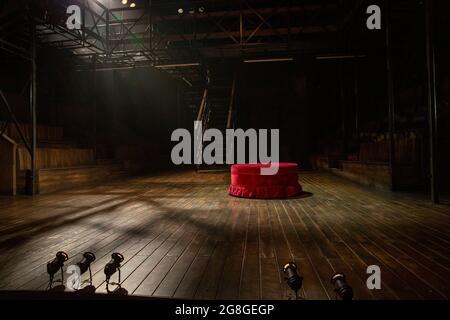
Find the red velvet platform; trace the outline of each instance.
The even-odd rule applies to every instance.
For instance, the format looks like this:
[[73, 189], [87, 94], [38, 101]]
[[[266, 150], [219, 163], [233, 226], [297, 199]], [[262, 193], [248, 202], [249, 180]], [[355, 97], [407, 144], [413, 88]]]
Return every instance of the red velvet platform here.
[[302, 188], [298, 182], [298, 165], [294, 163], [280, 163], [272, 165], [278, 165], [278, 173], [274, 175], [261, 175], [261, 168], [268, 167], [270, 166], [267, 164], [245, 164], [233, 165], [231, 168], [231, 185], [228, 190], [228, 194], [232, 196], [246, 198], [270, 199], [279, 198], [289, 198], [301, 194]]

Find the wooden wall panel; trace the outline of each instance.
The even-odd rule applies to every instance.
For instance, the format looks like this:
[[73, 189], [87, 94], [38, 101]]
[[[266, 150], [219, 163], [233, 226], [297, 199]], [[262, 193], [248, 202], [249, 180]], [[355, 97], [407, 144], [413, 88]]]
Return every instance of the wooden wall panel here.
[[4, 135], [0, 137], [0, 195], [16, 195], [16, 154], [17, 146], [15, 142], [7, 136]]
[[[52, 168], [69, 167], [87, 165], [91, 165], [95, 162], [93, 149], [67, 148], [39, 148], [37, 151], [37, 168], [39, 169]], [[18, 168], [20, 170], [31, 169], [31, 158], [27, 151], [24, 147], [19, 147]]]
[[[38, 141], [63, 141], [63, 127], [58, 127], [38, 125], [37, 128], [37, 137]], [[17, 130], [14, 126], [10, 124], [7, 131], [9, 136], [11, 137], [19, 143], [21, 142], [19, 134]], [[25, 136], [25, 138], [30, 139], [31, 135], [31, 126], [28, 124], [20, 124], [20, 127]]]

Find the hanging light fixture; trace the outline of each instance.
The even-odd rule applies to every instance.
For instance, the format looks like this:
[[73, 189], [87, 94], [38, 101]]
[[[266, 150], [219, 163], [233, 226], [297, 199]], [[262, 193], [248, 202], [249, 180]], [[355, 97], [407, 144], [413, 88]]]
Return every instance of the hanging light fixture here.
[[122, 4], [125, 5], [128, 3], [128, 0], [122, 0]]

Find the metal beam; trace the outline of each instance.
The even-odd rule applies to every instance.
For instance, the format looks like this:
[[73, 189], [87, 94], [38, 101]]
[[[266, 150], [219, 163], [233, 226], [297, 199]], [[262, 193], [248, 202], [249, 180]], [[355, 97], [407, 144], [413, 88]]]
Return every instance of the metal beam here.
[[389, 162], [391, 178], [391, 190], [394, 191], [396, 190], [395, 177], [395, 140], [394, 142], [395, 134], [395, 104], [393, 74], [392, 52], [392, 48], [390, 12], [390, 0], [385, 0], [386, 7], [384, 17], [385, 15], [385, 30], [386, 52], [387, 83], [388, 95], [388, 112], [389, 134]]
[[227, 129], [230, 129], [231, 127], [232, 119], [235, 98], [236, 85], [237, 77], [237, 72], [235, 71], [234, 73], [232, 87], [231, 91], [230, 100], [228, 111], [227, 124]]
[[9, 53], [17, 56], [22, 58], [26, 60], [30, 60], [30, 58], [27, 54], [27, 53], [25, 49], [14, 44], [6, 40], [0, 38], [0, 44], [3, 46], [0, 46], [0, 50], [3, 50]]
[[[114, 68], [127, 68], [193, 61], [201, 61], [218, 57], [253, 58], [267, 58], [289, 49], [294, 54], [299, 51], [299, 43], [308, 41], [300, 35], [316, 33], [331, 33], [337, 30], [334, 19], [327, 17], [322, 21], [314, 21], [324, 11], [337, 9], [337, 4], [312, 5], [294, 4], [290, 1], [284, 0], [268, 7], [253, 6], [255, 1], [241, 0], [229, 4], [230, 10], [225, 10], [229, 3], [224, 2], [220, 9], [211, 8], [204, 13], [187, 14], [161, 14], [170, 12], [148, 0], [148, 5], [131, 8], [120, 7], [111, 9], [97, 0], [73, 0], [83, 6], [90, 25], [84, 28], [84, 37], [72, 32], [61, 25], [53, 28], [62, 35], [55, 40], [42, 34], [42, 41], [50, 42], [54, 45], [61, 45], [61, 49], [71, 50], [74, 55], [81, 57], [93, 54], [97, 55], [97, 69]], [[114, 12], [127, 12], [126, 19], [118, 18]], [[115, 35], [113, 26], [120, 26], [125, 31]], [[309, 19], [297, 19], [295, 23], [290, 23], [293, 15]], [[91, 69], [90, 58], [81, 64], [86, 64], [85, 69]], [[278, 19], [270, 20], [272, 16], [278, 16]], [[63, 37], [74, 41], [68, 43]], [[312, 13], [313, 18], [308, 18], [308, 13]], [[76, 50], [83, 48], [87, 50]]]
[[354, 100], [355, 106], [354, 110], [355, 114], [355, 134], [359, 142], [360, 132], [359, 114], [360, 108], [360, 100], [359, 93], [360, 89], [359, 80], [359, 62], [356, 58], [353, 63], [354, 65], [354, 96], [355, 102]]
[[31, 168], [30, 195], [35, 195], [37, 192], [37, 185], [36, 181], [37, 173], [36, 158], [37, 136], [37, 129], [36, 106], [36, 42], [36, 26], [33, 19], [31, 22], [31, 44], [31, 67], [30, 100], [31, 126], [32, 130], [31, 137]]
[[2, 90], [0, 88], [0, 96], [2, 99], [4, 103], [10, 117], [21, 139], [30, 155], [31, 155], [32, 150], [30, 145], [26, 139], [21, 127], [20, 126], [18, 121]]
[[[260, 24], [254, 29], [245, 41], [247, 44], [255, 34], [257, 34], [260, 29], [265, 25], [275, 32], [276, 35], [281, 37], [283, 36], [278, 33], [277, 29], [272, 26], [268, 21], [271, 17], [277, 14], [280, 7], [277, 7], [271, 8], [270, 12], [267, 15], [267, 17], [263, 17], [262, 13], [258, 10], [250, 6], [248, 2], [244, 0], [245, 5], [261, 20]], [[287, 35], [290, 35], [290, 27], [286, 28], [288, 29]]]
[[[266, 37], [279, 35], [298, 34], [307, 34], [322, 33], [333, 32], [337, 31], [336, 26], [332, 25], [325, 26], [313, 26], [297, 27], [287, 28], [267, 29], [259, 31], [257, 37]], [[180, 35], [176, 34], [164, 35], [163, 37], [164, 41], [175, 42], [179, 42], [188, 41], [205, 38], [206, 37], [209, 39], [225, 39], [230, 38], [230, 35], [236, 38], [240, 38], [240, 30], [236, 31], [222, 32], [209, 33], [188, 34], [182, 34]], [[243, 30], [243, 36], [245, 37], [249, 36], [254, 30]], [[131, 43], [135, 40], [125, 39], [124, 42], [127, 43]], [[121, 41], [119, 40], [111, 40], [112, 43]], [[139, 35], [146, 36], [146, 33], [139, 33]], [[147, 40], [146, 37], [142, 37], [144, 41]]]
[[[214, 11], [202, 13], [193, 14], [161, 15], [157, 15], [153, 16], [152, 21], [156, 23], [165, 21], [194, 20], [207, 19], [210, 17], [221, 17], [225, 15], [229, 17], [233, 17], [248, 16], [254, 15], [254, 11], [250, 9], [236, 10], [231, 10], [225, 11]], [[282, 14], [288, 14], [291, 9], [291, 13], [306, 13], [321, 10], [330, 10], [337, 9], [337, 6], [332, 4], [328, 4], [326, 5], [312, 5], [292, 6], [292, 8], [289, 8], [289, 6], [281, 7], [277, 10], [277, 13]], [[271, 14], [274, 8], [259, 8], [258, 12], [263, 15], [267, 14]], [[129, 8], [118, 8], [116, 9], [111, 9], [111, 11], [132, 11], [141, 10], [143, 9]], [[129, 23], [133, 21], [133, 19], [127, 19], [123, 22]]]
[[433, 22], [434, 6], [434, 0], [426, 0], [426, 42], [427, 64], [427, 75], [428, 97], [428, 102], [429, 138], [430, 166], [430, 183], [431, 199], [434, 204], [439, 204], [438, 165], [437, 138], [438, 137], [437, 118], [437, 104], [436, 81], [436, 67], [435, 58], [434, 35], [434, 26]]

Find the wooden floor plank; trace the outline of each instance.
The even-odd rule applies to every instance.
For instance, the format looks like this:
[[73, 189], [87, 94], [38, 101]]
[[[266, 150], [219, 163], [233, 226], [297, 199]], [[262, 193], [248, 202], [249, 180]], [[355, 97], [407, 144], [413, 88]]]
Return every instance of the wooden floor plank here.
[[[93, 283], [99, 293], [106, 293], [104, 267], [113, 252], [122, 252], [125, 257], [121, 270], [124, 289], [130, 294], [148, 296], [203, 299], [293, 299], [293, 294], [286, 284], [282, 268], [285, 263], [295, 261], [304, 280], [299, 296], [304, 299], [335, 299], [335, 294], [330, 279], [334, 272], [343, 272], [354, 289], [356, 299], [450, 299], [450, 208], [446, 206], [432, 206], [420, 195], [374, 191], [325, 173], [300, 172], [300, 182], [309, 196], [283, 200], [251, 200], [228, 197], [226, 190], [230, 180], [227, 173], [197, 174], [189, 170], [135, 178], [34, 197], [0, 198], [0, 290], [11, 289], [45, 290], [47, 285], [46, 263], [61, 249], [71, 256], [65, 267], [79, 261], [83, 252], [90, 250], [98, 257], [92, 266]], [[381, 267], [382, 290], [369, 290], [366, 285], [367, 269], [371, 264]]]
[[258, 215], [254, 202], [252, 202], [249, 207], [249, 217], [247, 226], [248, 226], [246, 238], [246, 242], [244, 256], [242, 266], [242, 273], [239, 291], [239, 298], [246, 300], [254, 300], [261, 299], [261, 287], [260, 270], [259, 247]]
[[243, 268], [248, 231], [249, 220], [250, 216], [247, 205], [241, 203], [235, 212], [235, 218], [233, 222], [231, 233], [228, 240], [230, 244], [226, 254], [225, 264], [223, 269], [221, 278], [216, 296], [219, 299], [238, 299], [243, 273]]

